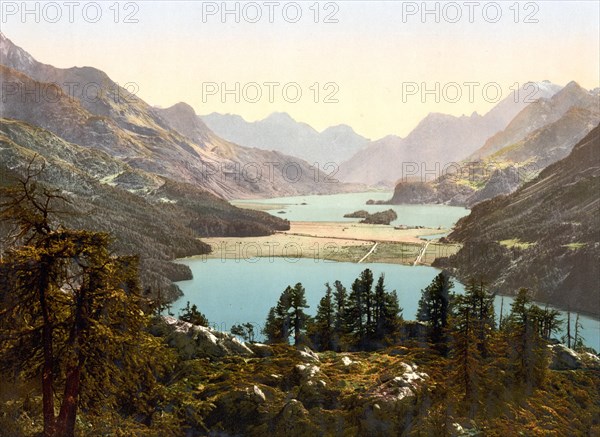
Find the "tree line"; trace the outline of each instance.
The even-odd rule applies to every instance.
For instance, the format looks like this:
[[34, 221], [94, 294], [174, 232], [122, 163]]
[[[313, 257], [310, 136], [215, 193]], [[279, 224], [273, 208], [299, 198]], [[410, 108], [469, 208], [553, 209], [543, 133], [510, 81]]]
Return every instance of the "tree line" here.
[[[286, 288], [279, 297], [277, 304], [269, 310], [263, 333], [268, 343], [292, 343], [296, 345], [307, 345], [319, 351], [365, 351], [378, 349], [397, 344], [426, 346], [448, 361], [449, 385], [459, 385], [464, 399], [473, 402], [481, 400], [483, 387], [494, 376], [508, 384], [523, 383], [530, 387], [538, 386], [543, 381], [548, 363], [547, 345], [552, 335], [560, 329], [561, 323], [558, 310], [541, 308], [533, 303], [530, 291], [524, 288], [519, 290], [511, 306], [510, 313], [497, 319], [493, 304], [495, 295], [489, 292], [485, 282], [472, 280], [468, 283], [464, 294], [454, 294], [454, 284], [446, 270], [439, 273], [421, 293], [416, 319], [426, 327], [424, 336], [407, 337], [402, 331], [404, 322], [396, 291], [387, 292], [383, 273], [374, 285], [373, 271], [366, 268], [353, 283], [349, 292], [339, 281], [335, 281], [332, 287], [327, 283], [314, 317], [308, 316], [305, 289], [301, 283]], [[501, 367], [505, 370], [501, 379], [496, 373]], [[237, 334], [245, 335], [245, 330], [238, 330]]]
[[384, 274], [380, 276], [375, 284], [371, 269], [365, 269], [352, 284], [350, 291], [339, 281], [335, 281], [332, 288], [329, 283], [325, 283], [325, 293], [318, 305], [315, 317], [310, 317], [304, 310], [309, 307], [306, 302], [305, 289], [301, 283], [288, 287], [282, 292], [276, 305], [269, 310], [263, 333], [269, 343], [287, 343], [291, 336], [295, 345], [306, 344], [317, 350], [369, 350], [379, 348], [392, 343], [396, 340], [402, 317], [396, 291], [386, 291]]

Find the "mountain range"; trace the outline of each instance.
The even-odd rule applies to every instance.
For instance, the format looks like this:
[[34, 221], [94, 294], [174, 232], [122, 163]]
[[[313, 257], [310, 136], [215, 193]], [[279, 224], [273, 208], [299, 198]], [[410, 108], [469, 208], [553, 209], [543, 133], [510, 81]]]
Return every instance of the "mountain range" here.
[[114, 82], [103, 71], [90, 67], [77, 67], [62, 69], [40, 63], [0, 33], [1, 75], [4, 85], [0, 113], [2, 117], [22, 120], [49, 130], [69, 142], [102, 150], [136, 168], [181, 182], [189, 183], [226, 199], [330, 193], [348, 189], [344, 184], [323, 182], [326, 176], [303, 160], [277, 152], [241, 146], [224, 140], [210, 130], [196, 115], [189, 105], [179, 104], [167, 109], [154, 108]]
[[[414, 163], [419, 166], [418, 178], [428, 170], [435, 170], [437, 165], [441, 169], [447, 164], [461, 161], [482, 146], [488, 138], [500, 131], [524, 108], [530, 105], [525, 98], [517, 98], [512, 94], [501, 100], [497, 105], [484, 115], [475, 113], [458, 117], [446, 114], [430, 113], [405, 138], [390, 136], [370, 143], [350, 159], [340, 165], [340, 179], [350, 182], [362, 182], [374, 185], [380, 184], [392, 186], [406, 175], [403, 165]], [[545, 81], [534, 84], [536, 92], [532, 98], [550, 97], [559, 90], [560, 86]]]
[[[189, 105], [181, 103], [167, 109], [156, 109], [117, 85], [102, 71], [90, 67], [61, 69], [40, 63], [0, 33], [0, 79], [3, 83], [0, 104], [0, 185], [5, 186], [26, 175], [29, 162], [46, 168], [37, 177], [39, 184], [58, 191], [70, 202], [63, 208], [70, 213], [60, 217], [61, 223], [68, 226], [110, 232], [114, 237], [113, 250], [123, 254], [140, 254], [142, 285], [155, 295], [160, 291], [166, 299], [173, 299], [181, 293], [173, 281], [192, 278], [188, 267], [170, 262], [176, 258], [207, 253], [211, 248], [200, 241], [198, 237], [265, 235], [289, 228], [289, 222], [266, 213], [233, 207], [224, 198], [332, 192], [343, 188], [344, 184], [323, 184], [323, 177], [302, 160], [278, 153], [239, 146], [221, 139], [200, 120]], [[291, 176], [281, 172], [281, 166], [292, 166]], [[2, 242], [10, 230], [3, 225], [0, 231]], [[266, 175], [259, 178], [253, 170], [264, 170]], [[296, 170], [304, 176], [298, 179], [292, 170]], [[271, 171], [267, 178], [265, 168]]]
[[[36, 179], [39, 184], [58, 192], [70, 202], [59, 209], [69, 212], [58, 217], [62, 225], [74, 228], [108, 232], [114, 237], [113, 250], [122, 254], [140, 254], [141, 270], [140, 275], [143, 286], [155, 295], [159, 292], [168, 300], [178, 297], [182, 293], [172, 282], [192, 278], [189, 267], [171, 262], [175, 258], [208, 253], [211, 248], [200, 241], [198, 237], [219, 236], [268, 235], [274, 231], [289, 229], [289, 222], [262, 212], [238, 209], [216, 196], [187, 183], [177, 182], [136, 168], [102, 151], [70, 143], [47, 130], [22, 121], [0, 118], [0, 186], [10, 185], [17, 179], [25, 178], [30, 161], [36, 169], [45, 162], [45, 168]], [[9, 228], [0, 226], [0, 242], [9, 235]]]
[[490, 282], [492, 288], [515, 292], [522, 286], [533, 289], [536, 299], [578, 311], [600, 314], [600, 292], [598, 287], [600, 247], [600, 127], [596, 127], [574, 146], [568, 156], [548, 166], [536, 177], [507, 196], [499, 196], [475, 205], [470, 214], [459, 221], [447, 239], [462, 243], [463, 247], [456, 255], [436, 261], [436, 266], [451, 268], [459, 278], [466, 280], [471, 277], [482, 278]]
[[320, 133], [309, 125], [305, 123], [295, 121], [289, 114], [279, 112], [272, 114], [265, 119], [252, 122], [248, 122], [238, 115], [213, 113], [201, 117], [208, 127], [219, 136], [230, 141], [241, 145], [276, 151], [301, 158], [310, 163], [316, 162], [322, 165], [329, 163], [337, 164], [351, 157], [368, 143], [368, 139], [358, 134], [348, 125], [340, 125], [329, 127]]
[[542, 98], [522, 109], [504, 129], [492, 136], [468, 158], [459, 163], [460, 171], [450, 167], [448, 172], [430, 181], [401, 181], [396, 185], [393, 197], [389, 203], [397, 204], [406, 203], [445, 203], [470, 207], [481, 201], [503, 194], [509, 194], [549, 165], [567, 156], [575, 145], [600, 122], [600, 110], [598, 100], [598, 90], [587, 91], [575, 82], [571, 82], [550, 98]]

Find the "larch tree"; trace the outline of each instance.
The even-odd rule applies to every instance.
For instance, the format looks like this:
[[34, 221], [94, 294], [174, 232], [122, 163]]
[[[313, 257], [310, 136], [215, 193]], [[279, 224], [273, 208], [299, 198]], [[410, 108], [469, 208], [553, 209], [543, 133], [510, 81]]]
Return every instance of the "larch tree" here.
[[546, 344], [540, 333], [539, 322], [540, 308], [533, 304], [529, 290], [521, 287], [511, 306], [511, 312], [507, 319], [505, 330], [509, 347], [509, 359], [512, 366], [516, 382], [523, 384], [530, 388], [537, 386], [544, 380], [547, 368]]
[[154, 375], [138, 375], [134, 379], [127, 375], [136, 374], [132, 369], [156, 355], [150, 351], [161, 347], [161, 342], [143, 331], [149, 318], [143, 312], [145, 303], [140, 294], [137, 257], [118, 257], [111, 254], [109, 247], [111, 240], [106, 233], [67, 229], [55, 223], [54, 203], [67, 202], [60, 194], [37, 184], [34, 180], [44, 169], [33, 170], [34, 159], [28, 168], [26, 177], [1, 192], [0, 217], [14, 225], [13, 242], [0, 263], [2, 278], [0, 282], [0, 360], [3, 370], [24, 378], [41, 377], [44, 437], [69, 437], [74, 435], [78, 408], [104, 407], [116, 401], [116, 394], [129, 390], [139, 390], [139, 384], [152, 384]]
[[449, 374], [449, 381], [459, 386], [462, 394], [462, 400], [469, 409], [471, 413], [475, 411], [479, 402], [479, 386], [483, 372], [480, 366], [482, 358], [478, 345], [478, 340], [476, 332], [476, 321], [477, 315], [472, 304], [467, 296], [461, 295], [456, 298], [451, 321], [452, 335], [453, 341], [451, 353], [451, 370]]

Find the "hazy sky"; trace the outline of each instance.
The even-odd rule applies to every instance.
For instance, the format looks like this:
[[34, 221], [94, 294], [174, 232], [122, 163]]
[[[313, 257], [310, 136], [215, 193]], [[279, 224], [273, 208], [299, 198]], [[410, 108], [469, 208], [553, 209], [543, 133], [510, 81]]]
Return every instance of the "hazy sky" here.
[[[119, 84], [135, 82], [138, 95], [152, 105], [169, 106], [182, 100], [192, 105], [200, 115], [215, 111], [239, 114], [252, 121], [282, 110], [320, 130], [342, 122], [351, 125], [358, 133], [374, 139], [390, 134], [405, 135], [429, 112], [442, 112], [457, 115], [487, 112], [498, 98], [511, 95], [513, 83], [548, 80], [563, 86], [572, 79], [588, 89], [600, 86], [600, 19], [599, 2], [550, 1], [532, 2], [429, 2], [425, 7], [433, 12], [422, 16], [422, 2], [281, 2], [229, 2], [226, 7], [234, 12], [222, 16], [222, 2], [97, 2], [81, 1], [70, 7], [67, 2], [28, 2], [27, 7], [31, 12], [23, 16], [22, 2], [2, 1], [1, 27], [5, 35], [42, 62], [64, 67], [89, 65], [103, 70]], [[423, 88], [434, 91], [422, 96]], [[223, 89], [234, 91], [223, 95]]]

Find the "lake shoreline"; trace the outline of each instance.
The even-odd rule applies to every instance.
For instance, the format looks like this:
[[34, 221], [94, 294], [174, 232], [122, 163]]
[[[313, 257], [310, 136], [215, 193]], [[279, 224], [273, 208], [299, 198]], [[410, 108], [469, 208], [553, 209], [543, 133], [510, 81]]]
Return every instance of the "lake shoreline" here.
[[376, 263], [411, 265], [430, 265], [437, 257], [448, 256], [457, 252], [461, 246], [453, 244], [442, 244], [435, 240], [425, 240], [421, 237], [436, 235], [448, 230], [436, 228], [417, 227], [405, 229], [397, 229], [392, 226], [362, 224], [354, 222], [290, 222], [290, 230], [277, 232], [271, 235], [255, 237], [222, 237], [202, 238], [202, 241], [211, 246], [211, 253], [189, 257], [183, 259], [204, 259], [245, 260], [250, 262], [257, 258], [284, 258], [288, 259], [311, 258], [315, 260], [362, 263]]

